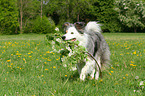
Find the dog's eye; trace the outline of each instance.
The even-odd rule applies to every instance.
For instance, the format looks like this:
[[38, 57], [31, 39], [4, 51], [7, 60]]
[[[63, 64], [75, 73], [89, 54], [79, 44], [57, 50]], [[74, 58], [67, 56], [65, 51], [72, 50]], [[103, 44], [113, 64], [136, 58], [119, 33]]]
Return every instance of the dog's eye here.
[[74, 34], [74, 32], [71, 32], [71, 34]]

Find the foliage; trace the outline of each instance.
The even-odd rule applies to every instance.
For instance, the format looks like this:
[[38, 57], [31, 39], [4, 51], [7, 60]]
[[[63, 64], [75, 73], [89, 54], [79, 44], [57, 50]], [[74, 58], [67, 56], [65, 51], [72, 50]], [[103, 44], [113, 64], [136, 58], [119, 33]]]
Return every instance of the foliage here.
[[51, 19], [44, 16], [43, 15], [42, 20], [40, 16], [37, 17], [37, 18], [31, 21], [31, 23], [27, 24], [27, 26], [25, 28], [24, 33], [39, 33], [44, 34], [51, 33], [55, 33], [56, 31], [55, 32], [55, 27], [54, 23]]
[[0, 13], [1, 11], [0, 16], [0, 34], [12, 34], [17, 33], [17, 29], [19, 25], [18, 22], [17, 17], [18, 19], [18, 14], [19, 14], [17, 10], [18, 9], [16, 4], [17, 0], [1, 0], [0, 3]]
[[113, 10], [114, 6], [114, 0], [106, 0], [108, 1], [104, 0], [95, 0], [95, 1], [92, 6], [90, 13], [87, 15], [92, 16], [91, 19], [92, 20], [100, 21], [103, 25], [102, 27], [105, 32], [117, 32], [121, 31], [121, 25], [120, 25], [118, 20], [117, 19], [117, 13]]
[[[0, 34], [10, 34], [19, 33], [19, 31], [21, 31], [20, 33], [31, 33], [32, 31], [32, 26], [33, 22], [36, 22], [39, 16], [45, 16], [49, 18], [52, 18], [51, 21], [54, 21], [57, 26], [61, 26], [65, 22], [71, 22], [73, 23], [78, 21], [82, 21], [87, 23], [89, 21], [101, 21], [99, 22], [103, 24], [102, 28], [104, 32], [116, 32], [127, 31], [134, 27], [135, 32], [138, 28], [138, 30], [143, 32], [145, 30], [144, 21], [145, 23], [145, 18], [144, 13], [145, 15], [145, 9], [144, 4], [145, 6], [145, 0], [94, 0], [22, 0], [22, 7], [20, 0], [1, 0], [0, 3], [1, 4], [0, 9], [1, 12], [0, 17]], [[34, 32], [37, 33], [42, 33], [40, 32]], [[39, 28], [35, 29], [38, 30]], [[43, 32], [46, 33], [48, 32]]]
[[54, 17], [54, 21], [56, 19], [58, 19], [58, 17], [55, 18], [56, 14], [59, 16], [59, 24], [61, 24], [68, 21], [69, 22], [83, 21], [87, 22], [91, 20], [95, 21], [99, 21], [104, 24], [103, 29], [105, 31], [111, 31], [109, 32], [121, 31], [121, 26], [117, 26], [119, 25], [119, 23], [117, 19], [117, 14], [113, 9], [114, 5], [114, 1], [112, 0], [107, 0], [109, 1], [103, 0], [94, 0], [96, 1], [88, 0], [73, 0], [73, 2], [69, 0], [65, 1], [67, 0], [50, 0], [47, 5], [46, 4], [45, 10], [52, 10], [47, 13]]
[[130, 28], [134, 28], [134, 32], [138, 31], [137, 30], [137, 28], [144, 28], [145, 26], [145, 22], [144, 24], [145, 20], [145, 4], [141, 1], [137, 1], [139, 2], [132, 0], [116, 0], [115, 4], [116, 6], [115, 10], [118, 12], [119, 16], [118, 15], [119, 20], [124, 24], [122, 25], [125, 25]]
[[[51, 35], [46, 35], [47, 41], [49, 45], [49, 46], [53, 46], [52, 49], [61, 54], [60, 56], [63, 62], [62, 61], [63, 65], [64, 65], [68, 63], [69, 61], [69, 68], [70, 68], [75, 65], [79, 62], [81, 62], [78, 60], [87, 60], [86, 56], [87, 57], [88, 56], [86, 50], [86, 48], [82, 46], [78, 46], [79, 42], [77, 41], [61, 41], [63, 40], [59, 37], [63, 34], [54, 34], [56, 35], [49, 34]], [[59, 46], [62, 48], [58, 50], [56, 50], [58, 45]], [[56, 42], [52, 44], [51, 43], [51, 42]]]

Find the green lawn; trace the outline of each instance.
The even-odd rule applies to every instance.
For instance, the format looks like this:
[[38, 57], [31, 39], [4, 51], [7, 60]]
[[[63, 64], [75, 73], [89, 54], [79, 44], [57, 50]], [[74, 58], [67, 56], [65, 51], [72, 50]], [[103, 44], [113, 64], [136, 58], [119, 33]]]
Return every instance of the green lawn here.
[[[69, 71], [69, 68], [66, 68], [61, 65], [59, 55], [58, 53], [52, 52], [53, 50], [50, 45], [47, 44], [46, 40], [45, 35], [36, 34], [14, 35], [4, 35], [0, 36], [0, 88], [0, 92], [1, 96], [46, 96], [50, 95], [59, 96], [96, 96], [94, 95], [101, 96], [145, 96], [145, 88], [139, 85], [141, 81], [145, 81], [145, 34], [141, 33], [140, 34], [126, 33], [103, 33], [106, 40], [109, 45], [111, 53], [111, 62], [112, 66], [110, 69], [103, 71], [103, 78], [98, 80], [91, 80], [87, 79], [87, 80], [83, 82], [79, 80], [79, 75], [78, 77], [77, 71]], [[61, 46], [57, 46], [58, 49], [61, 49]]]

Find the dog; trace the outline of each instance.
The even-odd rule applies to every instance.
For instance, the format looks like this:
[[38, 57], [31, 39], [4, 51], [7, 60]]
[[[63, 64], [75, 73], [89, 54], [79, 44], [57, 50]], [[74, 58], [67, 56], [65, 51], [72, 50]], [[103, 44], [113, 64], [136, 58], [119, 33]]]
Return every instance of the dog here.
[[[91, 79], [95, 78], [97, 81], [99, 77], [99, 72], [103, 65], [107, 66], [110, 65], [110, 52], [109, 47], [104, 38], [102, 34], [100, 33], [102, 32], [101, 28], [101, 24], [97, 24], [99, 23], [95, 21], [89, 21], [85, 27], [85, 22], [77, 22], [73, 24], [68, 22], [64, 23], [64, 27], [65, 35], [62, 36], [63, 41], [64, 40], [79, 41], [79, 46], [81, 46], [85, 47], [88, 53], [92, 55], [90, 56], [88, 56], [86, 61], [84, 60], [79, 60], [84, 62], [78, 62], [77, 67], [77, 69], [80, 75], [80, 80], [82, 80], [84, 81], [87, 75], [90, 75]], [[95, 59], [98, 63], [98, 66], [97, 63], [95, 61]], [[90, 57], [93, 56], [94, 58]]]

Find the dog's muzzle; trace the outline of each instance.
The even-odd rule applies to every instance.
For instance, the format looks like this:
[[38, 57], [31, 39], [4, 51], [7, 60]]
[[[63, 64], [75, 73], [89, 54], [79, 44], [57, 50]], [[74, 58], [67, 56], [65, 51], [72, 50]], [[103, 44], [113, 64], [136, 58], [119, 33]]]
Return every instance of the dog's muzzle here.
[[62, 39], [65, 40], [66, 36], [62, 36]]

